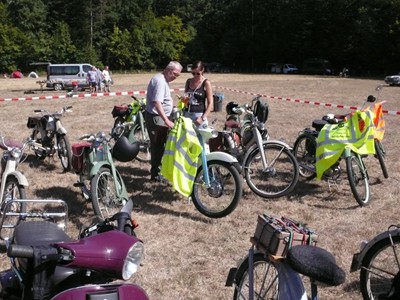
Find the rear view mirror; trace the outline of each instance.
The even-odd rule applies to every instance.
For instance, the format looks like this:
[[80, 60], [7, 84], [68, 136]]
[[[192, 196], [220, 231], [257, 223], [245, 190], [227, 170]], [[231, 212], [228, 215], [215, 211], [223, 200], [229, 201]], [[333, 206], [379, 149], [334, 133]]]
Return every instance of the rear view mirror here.
[[375, 102], [376, 101], [376, 97], [372, 95], [369, 95], [367, 98], [367, 102]]

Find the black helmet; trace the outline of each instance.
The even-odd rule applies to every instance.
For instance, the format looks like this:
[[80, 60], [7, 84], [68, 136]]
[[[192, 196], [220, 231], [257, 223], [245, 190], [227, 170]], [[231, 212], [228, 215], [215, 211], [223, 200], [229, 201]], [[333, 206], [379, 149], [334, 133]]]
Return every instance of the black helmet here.
[[233, 108], [235, 108], [239, 106], [239, 104], [235, 102], [232, 101], [230, 102], [226, 105], [226, 112], [228, 115], [235, 114], [237, 113], [233, 112]]
[[124, 136], [121, 136], [117, 141], [114, 146], [112, 152], [114, 158], [118, 161], [123, 162], [127, 162], [133, 160], [137, 155], [139, 151], [139, 146], [138, 142], [134, 142], [134, 143], [129, 142], [128, 138]]

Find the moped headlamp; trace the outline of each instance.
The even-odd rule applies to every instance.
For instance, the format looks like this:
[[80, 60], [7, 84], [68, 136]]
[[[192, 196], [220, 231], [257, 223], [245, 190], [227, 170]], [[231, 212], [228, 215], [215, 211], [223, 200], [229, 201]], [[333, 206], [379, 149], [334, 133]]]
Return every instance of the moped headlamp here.
[[16, 159], [20, 158], [22, 154], [22, 153], [21, 149], [17, 148], [13, 148], [10, 152], [11, 156]]
[[142, 242], [136, 242], [135, 244], [131, 246], [125, 259], [124, 262], [122, 270], [122, 277], [124, 280], [128, 280], [132, 275], [138, 271], [140, 264], [144, 251], [144, 246]]

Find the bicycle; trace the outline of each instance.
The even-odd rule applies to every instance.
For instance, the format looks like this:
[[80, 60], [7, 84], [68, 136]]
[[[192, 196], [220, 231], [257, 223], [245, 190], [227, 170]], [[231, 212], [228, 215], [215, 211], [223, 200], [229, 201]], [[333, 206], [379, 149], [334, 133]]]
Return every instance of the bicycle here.
[[400, 263], [399, 259], [400, 255], [400, 225], [390, 225], [386, 231], [380, 233], [368, 242], [364, 241], [361, 244], [360, 251], [354, 254], [353, 257], [350, 272], [354, 272], [360, 270], [360, 288], [364, 300], [383, 299], [389, 300], [400, 299]]
[[[151, 155], [150, 154], [150, 140], [145, 123], [145, 118], [144, 118], [146, 102], [146, 98], [142, 99], [138, 99], [134, 96], [130, 97], [134, 100], [128, 105], [114, 106], [112, 113], [113, 118], [115, 118], [113, 130], [115, 141], [122, 136], [126, 136], [131, 143], [138, 142], [140, 149], [136, 159], [142, 162], [150, 162]], [[124, 124], [128, 126], [120, 126]]]
[[[299, 174], [308, 180], [314, 179], [317, 175], [316, 167], [318, 154], [317, 148], [318, 146], [318, 139], [326, 135], [328, 130], [334, 130], [339, 127], [344, 125], [345, 115], [338, 115], [328, 114], [320, 120], [313, 120], [312, 125], [313, 129], [307, 128], [301, 131], [294, 144], [293, 149], [293, 153], [299, 164]], [[368, 204], [370, 197], [369, 177], [367, 169], [363, 159], [364, 153], [360, 154], [357, 148], [349, 143], [345, 143], [343, 152], [331, 166], [323, 173], [321, 177], [329, 182], [339, 182], [342, 172], [340, 165], [340, 160], [345, 160], [346, 164], [346, 171], [351, 190], [355, 199], [360, 206], [364, 206]], [[346, 123], [346, 126], [355, 126], [355, 129], [351, 128], [354, 132], [364, 126], [365, 132], [372, 126], [372, 122], [367, 124], [363, 121], [352, 120], [351, 125]], [[358, 139], [352, 134], [352, 141], [359, 144], [361, 148], [364, 144], [361, 145], [362, 140]], [[372, 103], [377, 99], [370, 95], [364, 103]], [[358, 110], [352, 114], [359, 119], [363, 112]], [[372, 112], [366, 109], [366, 113], [371, 121], [372, 119]], [[380, 142], [374, 138], [374, 146]], [[323, 129], [324, 133], [320, 134]], [[376, 155], [381, 158], [380, 154]], [[323, 155], [319, 159], [323, 159]], [[380, 147], [379, 144], [376, 148]]]
[[[233, 300], [255, 299], [276, 300], [303, 300], [308, 299], [306, 289], [300, 275], [309, 276], [311, 287], [311, 299], [318, 300], [318, 285], [338, 286], [345, 281], [345, 273], [337, 264], [333, 255], [328, 251], [315, 245], [312, 241], [312, 231], [302, 226], [297, 222], [288, 218], [277, 219], [263, 215], [258, 218], [255, 236], [251, 238], [252, 245], [249, 249], [248, 254], [237, 267], [231, 268], [227, 277], [225, 286], [235, 286]], [[266, 220], [266, 224], [259, 220]], [[308, 240], [307, 244], [303, 243]]]
[[[251, 104], [245, 104], [240, 106], [233, 102], [227, 104], [227, 120], [225, 123], [225, 130], [220, 133], [218, 138], [214, 141], [210, 140], [210, 147], [212, 151], [217, 150], [224, 151], [232, 155], [237, 158], [240, 164], [240, 168], [247, 183], [251, 190], [258, 195], [265, 198], [274, 198], [283, 196], [289, 194], [294, 188], [298, 180], [299, 168], [296, 159], [292, 153], [290, 146], [282, 141], [269, 139], [268, 131], [265, 126], [268, 116], [269, 110], [267, 105], [260, 100], [261, 96], [257, 96], [252, 100]], [[244, 114], [244, 118], [239, 117]]]

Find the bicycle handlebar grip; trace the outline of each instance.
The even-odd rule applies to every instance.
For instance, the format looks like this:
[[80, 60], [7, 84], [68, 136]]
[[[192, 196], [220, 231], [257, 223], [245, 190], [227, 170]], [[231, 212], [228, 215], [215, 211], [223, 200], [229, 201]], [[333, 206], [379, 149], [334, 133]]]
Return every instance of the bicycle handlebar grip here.
[[21, 245], [17, 245], [13, 244], [8, 248], [7, 255], [10, 257], [29, 258], [33, 258], [34, 252], [32, 247], [31, 246]]

